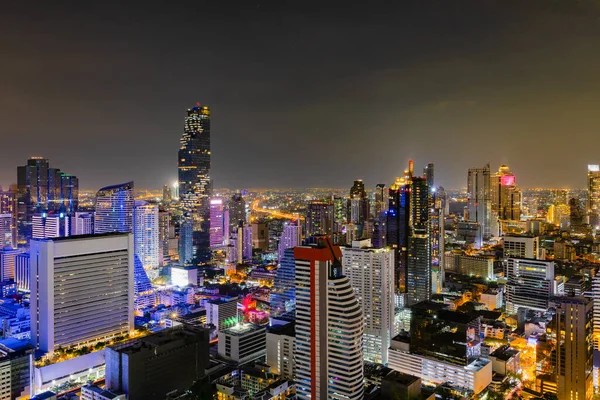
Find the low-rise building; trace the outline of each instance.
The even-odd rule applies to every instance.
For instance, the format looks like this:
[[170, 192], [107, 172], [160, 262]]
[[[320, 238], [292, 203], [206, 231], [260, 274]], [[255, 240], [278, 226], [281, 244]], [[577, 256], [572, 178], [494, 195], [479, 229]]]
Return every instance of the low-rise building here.
[[220, 357], [241, 364], [256, 360], [261, 357], [265, 356], [266, 352], [266, 328], [260, 327], [247, 323], [239, 323], [227, 329], [219, 330], [218, 335], [218, 353]]
[[127, 398], [124, 394], [120, 394], [112, 392], [108, 390], [103, 389], [96, 385], [89, 384], [81, 387], [81, 393], [80, 400], [127, 400]]

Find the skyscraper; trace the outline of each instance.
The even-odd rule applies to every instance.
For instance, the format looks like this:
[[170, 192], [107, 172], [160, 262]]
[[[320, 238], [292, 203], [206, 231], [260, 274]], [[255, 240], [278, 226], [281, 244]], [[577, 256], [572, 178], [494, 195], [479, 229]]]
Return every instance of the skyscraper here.
[[587, 209], [589, 217], [589, 222], [595, 229], [600, 223], [600, 165], [588, 165], [587, 185], [588, 195]]
[[389, 201], [389, 194], [388, 189], [386, 185], [381, 183], [376, 185], [374, 197], [375, 201], [374, 208], [374, 217], [379, 218], [383, 212], [388, 209]]
[[59, 169], [50, 168], [48, 160], [41, 157], [33, 157], [28, 160], [26, 165], [17, 167], [17, 208], [16, 213], [18, 237], [18, 243], [23, 244], [28, 242], [32, 235], [32, 220], [35, 213], [59, 211], [69, 213], [77, 210], [78, 200], [78, 181], [76, 177], [62, 173]]
[[35, 214], [32, 218], [32, 238], [39, 239], [65, 237], [70, 236], [70, 220], [66, 214], [62, 212], [49, 214], [45, 212], [39, 214]]
[[211, 248], [219, 247], [223, 246], [224, 242], [224, 230], [230, 228], [224, 226], [224, 203], [222, 198], [214, 198], [210, 200], [210, 244]]
[[334, 213], [333, 206], [330, 202], [314, 200], [309, 202], [307, 209], [307, 213], [305, 223], [305, 237], [319, 235], [332, 235], [333, 231]]
[[193, 232], [192, 223], [187, 221], [181, 223], [179, 234], [179, 261], [182, 266], [191, 262], [193, 258]]
[[483, 168], [470, 168], [468, 171], [467, 190], [468, 204], [468, 216], [470, 221], [474, 221], [479, 223], [481, 227], [484, 240], [488, 240], [491, 235], [491, 187], [490, 167], [487, 163]]
[[387, 219], [386, 227], [387, 231], [386, 237], [387, 245], [391, 247], [394, 251], [395, 269], [395, 287], [397, 292], [404, 293], [406, 289], [406, 275], [407, 253], [408, 241], [410, 222], [410, 192], [410, 179], [403, 177], [397, 179], [391, 186], [389, 190], [389, 209], [386, 215]]
[[143, 201], [136, 201], [134, 206], [133, 221], [134, 247], [135, 254], [139, 259], [145, 269], [157, 269], [160, 265], [160, 250], [161, 244], [159, 240], [159, 208], [157, 204], [153, 204]]
[[0, 214], [0, 248], [8, 247], [16, 247], [15, 239], [13, 235], [14, 233], [13, 228], [14, 224], [13, 223], [14, 219], [12, 214]]
[[159, 233], [160, 251], [159, 249], [160, 265], [162, 266], [167, 265], [170, 261], [169, 249], [170, 229], [170, 215], [168, 210], [163, 209], [159, 209]]
[[556, 295], [554, 285], [554, 262], [530, 259], [514, 258], [508, 258], [507, 263], [507, 279], [505, 297], [506, 295], [506, 313], [516, 313], [519, 308], [523, 308], [540, 311], [546, 311], [548, 307], [548, 302], [551, 296]]
[[427, 182], [427, 184], [430, 188], [434, 188], [434, 165], [433, 163], [429, 163], [424, 169], [423, 175], [425, 178]]
[[94, 233], [101, 233], [116, 232], [129, 233], [133, 232], [132, 225], [133, 219], [134, 197], [134, 182], [128, 182], [122, 184], [104, 187], [97, 192], [96, 199], [95, 212]]
[[286, 248], [280, 258], [279, 265], [272, 289], [270, 293], [271, 316], [278, 317], [287, 314], [292, 314], [293, 318], [296, 306], [295, 283], [295, 267], [294, 248]]
[[333, 246], [330, 238], [317, 238], [314, 246], [295, 247], [294, 252], [296, 263], [296, 340], [297, 392], [299, 399], [323, 400], [333, 398], [353, 400], [363, 398], [364, 386], [363, 355], [361, 341], [364, 329], [364, 324], [362, 311], [348, 278], [342, 274], [341, 251], [338, 246]]
[[51, 353], [58, 347], [68, 347], [92, 343], [128, 333], [134, 328], [133, 313], [134, 298], [133, 265], [134, 256], [133, 247], [133, 236], [129, 234], [112, 233], [103, 235], [35, 240], [31, 241], [30, 259], [31, 319], [31, 341], [37, 349]]
[[281, 261], [284, 255], [285, 250], [291, 248], [301, 245], [302, 233], [302, 227], [299, 220], [284, 223], [282, 235], [281, 235], [278, 247], [278, 259]]
[[492, 213], [498, 220], [520, 220], [521, 212], [521, 192], [516, 183], [516, 177], [505, 164], [499, 167], [499, 171], [491, 176], [491, 186], [490, 184]]
[[430, 299], [432, 288], [432, 272], [430, 211], [432, 207], [432, 194], [425, 177], [412, 177], [410, 217], [411, 223], [408, 240], [406, 275], [407, 298], [408, 304], [413, 304]]
[[208, 256], [209, 240], [210, 217], [209, 202], [211, 191], [210, 168], [211, 162], [210, 139], [210, 111], [208, 106], [202, 106], [198, 103], [195, 107], [188, 109], [185, 121], [184, 132], [180, 141], [181, 145], [178, 155], [178, 169], [179, 197], [184, 209], [184, 218], [193, 222], [194, 243], [198, 248], [198, 255]]
[[369, 202], [366, 193], [364, 184], [362, 180], [356, 180], [350, 190], [348, 202], [348, 221], [356, 225], [359, 225], [361, 232], [363, 227], [370, 217]]
[[388, 361], [388, 350], [393, 333], [394, 311], [394, 268], [393, 251], [389, 249], [374, 249], [370, 247], [370, 240], [354, 241], [351, 247], [342, 247], [344, 270], [355, 290], [358, 301], [362, 308], [364, 318], [363, 355], [365, 360], [386, 365]]
[[79, 235], [94, 234], [94, 212], [75, 212], [70, 218], [70, 235]]
[[245, 201], [241, 193], [235, 193], [231, 198], [229, 202], [229, 227], [230, 231], [237, 230], [240, 223], [245, 223], [246, 221]]

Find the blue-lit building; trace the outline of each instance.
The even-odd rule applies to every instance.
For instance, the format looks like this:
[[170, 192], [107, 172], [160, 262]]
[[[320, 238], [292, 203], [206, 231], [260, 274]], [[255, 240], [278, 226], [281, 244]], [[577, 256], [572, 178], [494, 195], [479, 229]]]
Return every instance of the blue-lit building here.
[[150, 280], [138, 256], [134, 254], [134, 307], [136, 311], [149, 306], [154, 306], [156, 302], [156, 297]]
[[193, 258], [193, 230], [191, 222], [183, 222], [180, 227], [179, 246], [179, 259], [181, 266], [191, 262]]
[[133, 214], [134, 202], [134, 182], [128, 182], [122, 184], [104, 187], [97, 192], [96, 199], [94, 230], [95, 234], [113, 232], [132, 233]]
[[386, 213], [386, 245], [391, 247], [394, 251], [395, 269], [395, 286], [398, 291], [404, 292], [406, 285], [406, 270], [408, 241], [410, 216], [410, 183], [408, 179], [400, 178], [389, 188], [389, 209]]
[[277, 274], [274, 280], [274, 285], [271, 291], [270, 297], [271, 315], [277, 317], [287, 315], [295, 318], [295, 281], [296, 277], [295, 272], [294, 248], [289, 248], [285, 250], [278, 269]]

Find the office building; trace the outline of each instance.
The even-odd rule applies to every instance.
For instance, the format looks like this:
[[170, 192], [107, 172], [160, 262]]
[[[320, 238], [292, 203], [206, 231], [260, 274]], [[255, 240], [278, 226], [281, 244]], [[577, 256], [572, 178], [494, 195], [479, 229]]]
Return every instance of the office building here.
[[180, 325], [154, 334], [109, 347], [105, 349], [106, 371], [106, 389], [111, 391], [124, 393], [129, 400], [162, 400], [166, 398], [167, 393], [178, 391], [182, 392], [191, 388], [193, 384], [203, 378], [209, 363], [209, 330], [185, 325]]
[[230, 199], [228, 208], [229, 210], [229, 225], [231, 230], [236, 230], [240, 223], [246, 223], [246, 204], [244, 199], [241, 193], [236, 193]]
[[19, 249], [14, 249], [10, 247], [7, 247], [0, 249], [0, 282], [3, 282], [15, 279], [15, 273], [16, 257], [23, 253], [23, 251]]
[[192, 223], [192, 227], [194, 234], [194, 244], [197, 248], [198, 255], [203, 261], [211, 256], [209, 250], [210, 242], [210, 206], [209, 201], [212, 189], [210, 174], [211, 147], [210, 143], [210, 110], [208, 106], [202, 106], [198, 104], [187, 111], [187, 115], [185, 119], [184, 131], [180, 141], [181, 145], [178, 155], [178, 168], [179, 198], [183, 207], [185, 220]]
[[102, 388], [96, 385], [92, 384], [87, 384], [81, 387], [81, 395], [79, 400], [127, 400], [126, 395], [113, 392]]
[[218, 330], [218, 355], [227, 360], [242, 364], [257, 360], [266, 355], [266, 329], [249, 323], [237, 323], [229, 328]]
[[10, 338], [12, 339], [5, 339], [0, 341], [0, 399], [5, 400], [9, 400], [21, 398], [21, 396], [25, 397], [28, 393], [28, 388], [30, 385], [30, 369], [32, 361], [33, 348], [28, 341], [24, 341]]
[[171, 225], [170, 222], [170, 215], [169, 210], [159, 209], [159, 262], [161, 266], [169, 265], [171, 258], [169, 252], [169, 241], [171, 237], [170, 230]]
[[511, 257], [518, 258], [540, 259], [540, 253], [539, 237], [527, 235], [506, 235], [503, 239], [504, 258], [506, 259]]
[[411, 182], [409, 177], [396, 178], [396, 180], [389, 190], [389, 209], [386, 214], [387, 218], [386, 223], [386, 243], [394, 250], [395, 270], [395, 290], [399, 293], [405, 293], [406, 289], [406, 273], [407, 257], [408, 239], [410, 228], [410, 204]]
[[217, 331], [224, 329], [233, 325], [238, 319], [238, 297], [226, 298], [211, 300], [206, 303], [206, 323], [214, 325]]
[[364, 184], [362, 180], [356, 180], [350, 190], [348, 201], [348, 221], [361, 227], [358, 229], [362, 231], [363, 225], [369, 220], [370, 216], [369, 202], [366, 193]]
[[30, 291], [30, 283], [29, 279], [30, 271], [30, 258], [29, 253], [18, 254], [15, 258], [15, 281], [17, 285], [17, 289], [20, 291]]
[[296, 375], [295, 350], [296, 346], [295, 331], [295, 323], [275, 326], [269, 328], [266, 334], [266, 362], [270, 367], [271, 372], [280, 376], [285, 379], [294, 380]]
[[440, 293], [444, 285], [445, 274], [444, 270], [445, 260], [445, 216], [446, 218], [444, 199], [443, 193], [439, 193], [435, 188], [430, 189], [432, 195], [433, 207], [430, 211], [429, 222], [430, 241], [431, 255], [432, 293]]
[[28, 160], [26, 165], [17, 167], [16, 221], [19, 244], [27, 244], [32, 236], [32, 221], [34, 214], [46, 212], [59, 212], [70, 213], [77, 211], [78, 201], [78, 181], [76, 177], [66, 174], [55, 168], [50, 168], [48, 160], [41, 157], [33, 157]]
[[588, 165], [587, 184], [588, 197], [587, 202], [587, 211], [590, 225], [596, 228], [600, 225], [600, 165]]
[[224, 245], [224, 231], [230, 227], [224, 227], [224, 203], [222, 198], [214, 198], [210, 200], [210, 244], [211, 248], [215, 248], [220, 247]]
[[123, 184], [104, 187], [97, 192], [95, 210], [94, 233], [98, 234], [111, 232], [132, 233], [133, 229], [134, 189], [134, 182], [128, 182]]
[[76, 212], [70, 216], [70, 236], [77, 235], [88, 235], [94, 233], [94, 213], [90, 212]]
[[432, 206], [432, 200], [431, 191], [427, 184], [426, 179], [421, 177], [413, 177], [411, 187], [411, 206], [410, 208], [412, 224], [408, 240], [406, 276], [407, 300], [409, 304], [414, 304], [431, 298], [432, 287], [431, 248], [431, 236], [430, 213]]
[[592, 326], [593, 312], [593, 304], [587, 297], [557, 297], [550, 300], [550, 310], [554, 314], [551, 322], [547, 328], [546, 342], [551, 348], [550, 354], [547, 359], [540, 362], [542, 369], [536, 376], [537, 389], [541, 392], [551, 391], [556, 393], [558, 399], [591, 399], [594, 393], [592, 372], [593, 368], [593, 330]]
[[491, 201], [491, 205], [492, 213], [497, 220], [507, 220], [516, 221], [520, 220], [521, 212], [521, 192], [516, 183], [516, 178], [506, 165], [502, 165], [497, 173], [493, 174], [490, 179]]
[[363, 348], [363, 356], [365, 360], [381, 364], [388, 365], [388, 350], [393, 333], [394, 311], [394, 288], [393, 284], [394, 268], [393, 251], [389, 249], [374, 249], [370, 247], [370, 240], [354, 241], [351, 247], [342, 248], [344, 271], [356, 293], [358, 301], [362, 308], [364, 319]]
[[363, 399], [364, 379], [362, 345], [362, 337], [364, 329], [364, 321], [361, 309], [349, 279], [343, 275], [341, 261], [342, 253], [338, 246], [333, 246], [329, 238], [319, 237], [314, 245], [294, 248], [296, 264], [296, 358], [297, 392], [299, 399], [323, 400], [328, 398]]
[[579, 199], [575, 198], [570, 198], [568, 203], [569, 209], [569, 216], [570, 230], [575, 233], [587, 233], [586, 212], [582, 203]]
[[494, 279], [494, 256], [474, 255], [463, 255], [459, 254], [454, 256], [454, 263], [456, 272], [463, 275], [481, 277], [487, 279]]
[[383, 212], [388, 211], [389, 201], [389, 190], [385, 184], [377, 184], [375, 188], [374, 197], [375, 201], [374, 202], [374, 217], [379, 218]]
[[252, 232], [252, 247], [260, 250], [264, 252], [268, 250], [269, 244], [269, 233], [268, 224], [263, 221], [261, 222], [254, 222], [251, 224]]
[[530, 259], [510, 258], [507, 260], [506, 307], [506, 313], [516, 313], [520, 307], [540, 311], [546, 311], [548, 307], [548, 301], [556, 292], [554, 277], [554, 261], [545, 261]]
[[270, 309], [272, 317], [278, 317], [282, 315], [289, 315], [294, 316], [296, 305], [295, 280], [295, 260], [293, 247], [285, 249], [283, 257], [281, 257], [276, 276], [274, 280], [274, 284], [270, 292]]
[[69, 226], [70, 219], [64, 212], [48, 214], [44, 212], [40, 214], [35, 214], [32, 218], [32, 239], [42, 239], [51, 238], [66, 237], [70, 235], [70, 224]]
[[160, 252], [161, 244], [159, 240], [159, 209], [157, 204], [152, 204], [142, 201], [135, 201], [133, 217], [133, 225], [134, 245], [135, 253], [139, 258], [145, 269], [157, 269], [160, 265]]
[[427, 184], [429, 188], [433, 188], [435, 187], [434, 176], [434, 163], [430, 163], [425, 166], [425, 167], [423, 171], [423, 176], [425, 177]]
[[0, 185], [0, 214], [8, 214], [15, 215], [17, 208], [16, 198], [17, 186], [13, 184], [9, 188], [8, 190], [4, 190]]
[[300, 224], [300, 220], [296, 220], [298, 221], [293, 221], [284, 223], [283, 228], [282, 234], [278, 246], [278, 259], [280, 263], [284, 255], [285, 250], [291, 248], [298, 246], [302, 244], [302, 227]]
[[14, 236], [14, 231], [13, 214], [0, 214], [0, 248], [9, 247], [16, 247], [16, 242]]
[[314, 200], [309, 202], [307, 209], [307, 213], [305, 221], [305, 235], [306, 237], [318, 235], [333, 235], [334, 215], [333, 205], [331, 202]]
[[32, 240], [30, 249], [31, 329], [31, 339], [36, 349], [50, 353], [59, 347], [66, 348], [72, 346], [95, 343], [128, 333], [133, 329], [134, 284], [133, 273], [134, 265], [133, 236], [128, 234], [113, 233], [111, 234], [37, 240]]
[[139, 311], [147, 307], [152, 307], [156, 305], [156, 295], [155, 293], [149, 277], [142, 263], [137, 255], [134, 255], [134, 269], [133, 273], [134, 289], [134, 307], [135, 311]]
[[490, 165], [486, 164], [483, 168], [470, 168], [468, 171], [467, 190], [468, 202], [468, 220], [479, 223], [482, 231], [483, 239], [488, 240], [491, 236], [491, 190], [490, 186], [491, 182]]
[[193, 228], [191, 222], [182, 222], [180, 226], [178, 248], [179, 246], [179, 264], [184, 265], [190, 263], [193, 259]]

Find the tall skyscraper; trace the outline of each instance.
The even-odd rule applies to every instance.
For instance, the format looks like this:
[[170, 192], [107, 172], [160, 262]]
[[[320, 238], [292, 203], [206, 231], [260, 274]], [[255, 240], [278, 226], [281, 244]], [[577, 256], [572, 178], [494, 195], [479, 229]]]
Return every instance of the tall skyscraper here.
[[281, 261], [284, 255], [285, 250], [291, 248], [301, 245], [302, 235], [302, 227], [299, 220], [284, 223], [282, 235], [281, 235], [278, 247], [278, 259]]
[[309, 202], [307, 209], [307, 213], [305, 223], [305, 233], [306, 237], [318, 235], [332, 235], [333, 231], [334, 215], [333, 205], [330, 202], [314, 200]]
[[296, 342], [297, 394], [299, 399], [323, 400], [333, 398], [350, 400], [363, 398], [364, 386], [363, 355], [361, 341], [364, 329], [364, 323], [362, 311], [348, 278], [342, 274], [341, 251], [338, 246], [333, 246], [330, 238], [316, 238], [317, 243], [313, 246], [295, 247], [294, 252], [296, 263]]
[[393, 251], [389, 249], [374, 249], [370, 247], [370, 240], [354, 241], [351, 247], [342, 247], [344, 270], [355, 290], [358, 301], [362, 308], [364, 318], [363, 355], [365, 360], [386, 365], [388, 361], [388, 350], [393, 333], [394, 313], [394, 268]]
[[224, 245], [224, 230], [230, 228], [224, 226], [224, 203], [222, 198], [214, 198], [210, 200], [210, 244], [211, 248], [220, 247]]
[[134, 247], [135, 254], [139, 259], [145, 269], [157, 269], [160, 265], [160, 250], [161, 244], [159, 238], [159, 208], [157, 204], [153, 204], [143, 201], [136, 201], [134, 206], [133, 221]]
[[491, 192], [492, 218], [497, 217], [498, 220], [520, 220], [521, 212], [521, 192], [516, 183], [516, 178], [506, 165], [502, 165], [499, 169], [499, 171], [491, 176], [491, 183], [490, 188]]
[[386, 215], [387, 219], [386, 227], [387, 231], [386, 237], [387, 245], [391, 247], [394, 251], [395, 269], [395, 287], [397, 292], [404, 293], [406, 289], [406, 271], [407, 257], [408, 239], [410, 228], [410, 209], [411, 199], [410, 178], [403, 177], [398, 179], [390, 186], [389, 193], [389, 209]]
[[375, 200], [374, 205], [374, 217], [379, 218], [383, 212], [388, 211], [389, 201], [389, 194], [387, 186], [384, 184], [377, 184], [375, 188], [375, 192], [374, 197]]
[[0, 248], [8, 247], [16, 247], [13, 228], [14, 224], [13, 222], [14, 220], [12, 214], [0, 214]]
[[77, 210], [78, 200], [78, 181], [76, 177], [66, 174], [55, 168], [50, 168], [48, 160], [40, 157], [33, 157], [28, 160], [26, 165], [17, 167], [17, 208], [16, 213], [18, 237], [18, 243], [23, 244], [28, 242], [32, 235], [32, 221], [34, 213], [51, 212], [60, 212], [69, 213]]
[[246, 212], [245, 208], [246, 206], [245, 201], [241, 193], [235, 193], [231, 198], [229, 202], [229, 225], [230, 231], [234, 231], [238, 228], [240, 223], [246, 223]]
[[170, 229], [170, 214], [168, 210], [163, 209], [159, 209], [159, 236], [160, 248], [159, 252], [160, 264], [162, 266], [167, 265], [170, 261], [169, 249]]
[[126, 182], [128, 183], [104, 187], [97, 192], [96, 199], [95, 212], [94, 233], [106, 233], [111, 232], [132, 233], [133, 212], [134, 204], [134, 182]]
[[587, 210], [589, 218], [589, 223], [596, 229], [600, 223], [600, 165], [588, 165], [587, 186], [588, 193]]
[[350, 190], [348, 202], [348, 221], [361, 227], [358, 229], [362, 232], [363, 227], [370, 217], [369, 202], [366, 193], [364, 184], [362, 180], [356, 180]]
[[295, 275], [296, 277], [295, 267], [294, 248], [286, 248], [283, 252], [283, 256], [280, 256], [280, 260], [273, 286], [270, 293], [271, 316], [278, 317], [282, 315], [289, 314], [294, 317], [296, 305], [295, 284]]
[[491, 190], [490, 186], [491, 182], [490, 167], [487, 163], [483, 168], [470, 168], [468, 171], [467, 188], [468, 204], [468, 217], [470, 221], [474, 221], [479, 223], [481, 227], [484, 240], [488, 240], [491, 236], [491, 212], [492, 208], [491, 197]]
[[269, 246], [269, 233], [268, 224], [265, 220], [251, 223], [252, 231], [252, 247], [259, 249], [262, 251], [267, 251]]
[[12, 185], [8, 190], [4, 190], [0, 185], [0, 214], [15, 214], [17, 209], [16, 202], [16, 185]]
[[184, 132], [180, 141], [181, 145], [179, 150], [178, 167], [179, 197], [184, 210], [184, 217], [193, 223], [194, 243], [197, 247], [198, 254], [204, 258], [210, 255], [209, 246], [210, 213], [209, 200], [211, 193], [210, 166], [211, 162], [210, 139], [210, 110], [208, 106], [202, 106], [198, 103], [195, 107], [188, 109], [185, 121]]
[[444, 193], [432, 188], [433, 208], [430, 211], [429, 223], [431, 251], [432, 285], [432, 289], [433, 293], [440, 293], [443, 287], [445, 275], [444, 269], [445, 261], [445, 204]]
[[70, 235], [85, 235], [94, 233], [94, 212], [75, 212], [70, 218]]
[[162, 199], [164, 203], [169, 203], [172, 201], [173, 197], [173, 195], [171, 187], [169, 185], [165, 184], [164, 186], [163, 184], [163, 197]]
[[430, 188], [434, 188], [435, 187], [434, 176], [434, 165], [433, 163], [429, 163], [424, 169], [423, 175], [425, 178], [427, 182], [427, 184]]
[[128, 333], [134, 328], [133, 313], [134, 300], [133, 263], [134, 258], [133, 243], [133, 235], [113, 233], [105, 235], [36, 240], [32, 240], [30, 249], [31, 329], [31, 339], [34, 346], [41, 351], [52, 352], [59, 347], [66, 347], [89, 344]]
[[32, 238], [39, 239], [65, 237], [70, 236], [70, 219], [64, 212], [48, 214], [44, 212], [39, 214], [35, 214], [32, 219]]
[[182, 222], [180, 227], [179, 236], [179, 261], [182, 266], [191, 262], [193, 258], [193, 230], [191, 222]]

